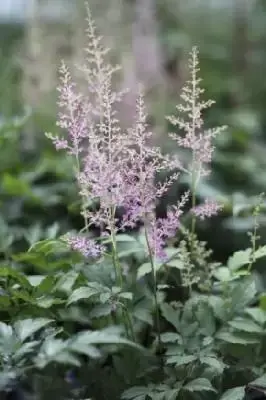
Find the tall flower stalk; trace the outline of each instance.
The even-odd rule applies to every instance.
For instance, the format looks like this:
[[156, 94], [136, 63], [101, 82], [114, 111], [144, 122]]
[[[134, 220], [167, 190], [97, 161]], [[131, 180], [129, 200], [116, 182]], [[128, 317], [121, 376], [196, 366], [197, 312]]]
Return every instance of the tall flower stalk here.
[[191, 151], [191, 160], [187, 169], [191, 179], [191, 210], [192, 214], [191, 227], [191, 238], [195, 233], [197, 215], [202, 218], [215, 215], [221, 207], [212, 200], [207, 199], [204, 204], [199, 209], [196, 205], [196, 197], [197, 189], [200, 179], [209, 175], [210, 171], [209, 165], [211, 164], [214, 147], [213, 142], [217, 135], [227, 128], [223, 126], [207, 129], [204, 128], [203, 112], [215, 103], [213, 100], [202, 100], [202, 96], [205, 91], [200, 85], [201, 81], [199, 74], [200, 70], [199, 65], [198, 49], [193, 46], [190, 56], [188, 64], [190, 76], [187, 82], [183, 87], [180, 95], [182, 102], [176, 106], [178, 112], [178, 116], [168, 116], [167, 118], [171, 124], [178, 127], [185, 134], [181, 135], [174, 133], [169, 135], [177, 142], [178, 146]]
[[[174, 237], [180, 225], [180, 220], [184, 206], [188, 202], [189, 192], [185, 193], [177, 204], [168, 208], [165, 218], [156, 218], [155, 208], [158, 202], [178, 179], [180, 171], [189, 172], [192, 180], [192, 209], [193, 215], [191, 231], [194, 235], [196, 216], [211, 215], [216, 205], [211, 207], [209, 203], [202, 209], [196, 207], [196, 189], [200, 177], [209, 174], [205, 167], [210, 163], [213, 149], [211, 141], [223, 128], [203, 130], [202, 111], [212, 105], [211, 101], [204, 102], [199, 99], [203, 91], [199, 86], [200, 80], [197, 76], [198, 68], [198, 53], [196, 49], [192, 50], [189, 66], [192, 80], [183, 88], [181, 95], [185, 105], [176, 106], [179, 112], [187, 114], [188, 120], [177, 117], [168, 117], [172, 123], [185, 131], [185, 136], [181, 137], [171, 134], [170, 138], [174, 139], [182, 147], [192, 149], [192, 162], [188, 168], [184, 168], [176, 157], [171, 157], [152, 144], [152, 133], [148, 128], [143, 89], [140, 87], [136, 105], [136, 116], [133, 126], [123, 130], [117, 118], [118, 103], [122, 101], [125, 94], [114, 89], [114, 76], [120, 67], [110, 65], [107, 56], [109, 50], [102, 45], [102, 38], [98, 36], [88, 6], [87, 9], [87, 34], [88, 44], [85, 50], [85, 63], [78, 68], [85, 78], [87, 89], [87, 94], [80, 93], [71, 78], [70, 72], [63, 62], [60, 70], [61, 78], [58, 125], [67, 134], [62, 137], [47, 135], [53, 142], [57, 150], [65, 149], [74, 159], [75, 171], [82, 203], [81, 212], [84, 218], [86, 236], [78, 235], [68, 237], [68, 243], [74, 249], [82, 252], [85, 257], [99, 257], [107, 250], [87, 235], [92, 224], [100, 227], [102, 234], [109, 237], [111, 246], [111, 256], [116, 278], [116, 285], [123, 289], [125, 284], [118, 253], [116, 234], [125, 229], [134, 227], [139, 223], [143, 223], [152, 272], [157, 331], [159, 346], [161, 342], [160, 333], [160, 321], [157, 288], [156, 263], [166, 260], [165, 246], [167, 239]], [[131, 317], [127, 308], [124, 304], [122, 311], [125, 328], [134, 336]], [[170, 176], [162, 183], [156, 184], [156, 175], [164, 170], [171, 171]], [[119, 220], [117, 216], [117, 210], [123, 210], [123, 217]], [[90, 209], [87, 205], [92, 202], [97, 203], [96, 207]]]

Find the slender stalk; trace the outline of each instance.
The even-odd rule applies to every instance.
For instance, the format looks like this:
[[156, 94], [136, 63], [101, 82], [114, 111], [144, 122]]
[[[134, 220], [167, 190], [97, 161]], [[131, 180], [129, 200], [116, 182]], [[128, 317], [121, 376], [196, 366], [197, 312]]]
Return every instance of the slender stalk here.
[[147, 245], [151, 264], [153, 279], [153, 292], [156, 311], [155, 309], [156, 320], [156, 324], [158, 337], [159, 351], [162, 347], [161, 334], [160, 324], [159, 307], [157, 292], [157, 281], [156, 270], [154, 262], [154, 260], [151, 247], [149, 241], [146, 223], [144, 225], [145, 237]]
[[[88, 218], [86, 214], [86, 204], [85, 206], [84, 196], [81, 197], [82, 203], [82, 212], [84, 220], [84, 223], [85, 225], [83, 230], [88, 231], [89, 224], [88, 223]], [[80, 162], [78, 154], [78, 149], [76, 149], [75, 154], [76, 163], [77, 173], [77, 177], [79, 181], [80, 173]]]
[[[118, 257], [117, 246], [116, 238], [115, 234], [114, 221], [115, 209], [113, 206], [111, 209], [111, 218], [110, 229], [112, 248], [112, 260], [115, 272], [117, 285], [123, 290], [124, 283], [123, 280], [122, 268]], [[123, 318], [123, 322], [127, 332], [128, 336], [129, 336], [128, 332], [130, 332], [131, 339], [135, 341], [135, 336], [133, 327], [130, 315], [126, 305], [123, 304], [123, 308], [122, 312]]]

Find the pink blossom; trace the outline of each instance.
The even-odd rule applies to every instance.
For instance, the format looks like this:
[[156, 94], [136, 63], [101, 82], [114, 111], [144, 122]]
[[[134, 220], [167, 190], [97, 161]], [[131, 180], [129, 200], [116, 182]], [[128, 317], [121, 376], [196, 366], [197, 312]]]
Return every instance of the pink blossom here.
[[65, 241], [69, 244], [70, 248], [81, 253], [82, 254], [86, 257], [96, 258], [102, 255], [105, 249], [102, 245], [96, 243], [95, 241], [84, 236], [76, 235], [77, 236], [72, 235], [68, 235], [65, 239]]
[[204, 203], [200, 205], [195, 207], [191, 210], [193, 214], [203, 220], [207, 217], [211, 217], [217, 214], [222, 208], [223, 207], [213, 200], [207, 199], [206, 199]]

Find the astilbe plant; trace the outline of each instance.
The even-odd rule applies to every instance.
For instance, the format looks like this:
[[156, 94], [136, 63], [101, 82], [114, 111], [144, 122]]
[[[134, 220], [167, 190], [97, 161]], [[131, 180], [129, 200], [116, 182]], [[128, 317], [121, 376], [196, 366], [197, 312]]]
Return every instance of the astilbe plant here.
[[[170, 138], [180, 146], [192, 150], [192, 160], [189, 166], [182, 166], [177, 158], [162, 153], [161, 149], [152, 145], [152, 133], [148, 128], [144, 100], [144, 91], [140, 85], [136, 108], [136, 115], [134, 125], [125, 130], [119, 125], [118, 114], [119, 104], [126, 94], [115, 90], [114, 77], [119, 68], [110, 64], [108, 60], [108, 50], [102, 45], [102, 38], [98, 36], [88, 6], [87, 9], [87, 31], [88, 45], [85, 51], [85, 64], [79, 67], [85, 78], [87, 85], [87, 94], [80, 93], [66, 65], [62, 63], [60, 70], [61, 76], [61, 84], [59, 88], [59, 103], [60, 109], [58, 125], [67, 134], [62, 137], [46, 134], [54, 143], [57, 150], [65, 150], [73, 157], [76, 177], [82, 202], [82, 214], [85, 220], [83, 234], [67, 236], [67, 241], [72, 248], [81, 252], [86, 257], [96, 258], [109, 250], [87, 235], [92, 224], [100, 227], [102, 235], [110, 239], [112, 257], [118, 285], [123, 286], [122, 268], [118, 259], [116, 237], [117, 233], [127, 228], [133, 228], [139, 223], [143, 224], [147, 243], [148, 255], [152, 268], [154, 283], [154, 292], [157, 314], [157, 329], [160, 330], [157, 298], [156, 263], [166, 260], [165, 246], [166, 240], [175, 236], [179, 228], [184, 206], [192, 196], [191, 206], [193, 217], [192, 233], [194, 233], [196, 217], [205, 218], [217, 213], [220, 207], [212, 201], [208, 201], [203, 205], [196, 207], [195, 198], [196, 187], [200, 178], [209, 172], [207, 168], [211, 161], [213, 149], [212, 140], [223, 128], [203, 130], [202, 112], [211, 105], [213, 101], [201, 101], [203, 90], [199, 87], [198, 68], [198, 53], [195, 47], [192, 51], [189, 64], [191, 76], [188, 84], [183, 88], [181, 97], [185, 103], [176, 108], [187, 116], [187, 121], [179, 117], [169, 117], [170, 122], [185, 131], [185, 136], [170, 133]], [[191, 176], [191, 196], [188, 191], [183, 195], [178, 204], [170, 207], [165, 218], [156, 219], [155, 212], [157, 203], [177, 180], [180, 172], [188, 172]], [[155, 184], [156, 175], [163, 170], [171, 170], [170, 177], [162, 183]], [[117, 213], [121, 209], [124, 217], [117, 219]], [[93, 203], [94, 207], [88, 206]]]

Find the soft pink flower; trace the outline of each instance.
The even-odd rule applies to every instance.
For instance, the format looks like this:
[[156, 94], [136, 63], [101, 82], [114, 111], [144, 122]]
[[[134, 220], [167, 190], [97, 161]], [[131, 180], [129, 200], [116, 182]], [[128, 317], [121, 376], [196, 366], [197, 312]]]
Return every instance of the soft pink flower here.
[[203, 220], [207, 217], [211, 217], [217, 214], [222, 208], [223, 207], [213, 200], [207, 199], [206, 199], [204, 203], [200, 205], [195, 207], [191, 210], [193, 214]]

